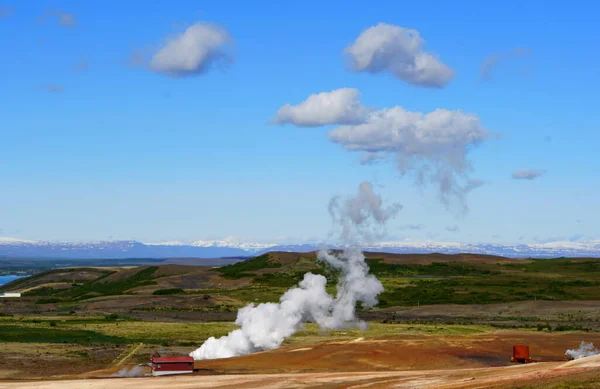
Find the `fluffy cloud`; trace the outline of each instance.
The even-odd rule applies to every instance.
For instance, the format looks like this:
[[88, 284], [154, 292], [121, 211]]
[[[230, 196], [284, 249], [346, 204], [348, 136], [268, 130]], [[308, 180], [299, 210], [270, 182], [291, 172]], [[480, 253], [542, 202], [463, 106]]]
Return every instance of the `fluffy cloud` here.
[[165, 45], [152, 56], [148, 67], [153, 71], [173, 77], [178, 77], [198, 75], [206, 72], [214, 65], [230, 58], [226, 51], [226, 47], [231, 41], [230, 36], [226, 30], [216, 25], [202, 22], [198, 22], [185, 30], [184, 32], [167, 41]]
[[347, 150], [374, 153], [396, 154], [399, 170], [402, 175], [414, 173], [418, 184], [433, 183], [438, 189], [441, 200], [449, 207], [456, 205], [466, 210], [465, 199], [466, 194], [484, 182], [472, 179], [468, 176], [473, 167], [466, 156], [471, 149], [484, 141], [490, 136], [490, 132], [485, 129], [476, 115], [454, 110], [438, 109], [430, 113], [410, 112], [400, 106], [376, 111], [370, 115], [369, 119], [362, 124], [341, 126], [330, 132], [329, 136], [332, 141], [341, 145]]
[[454, 73], [452, 69], [442, 62], [433, 54], [423, 51], [424, 41], [417, 30], [381, 23], [363, 31], [355, 41], [345, 49], [345, 53], [348, 57], [350, 68], [357, 72], [365, 72], [374, 73], [389, 72], [405, 82], [422, 87], [442, 88], [453, 78]]
[[285, 105], [278, 110], [271, 122], [277, 124], [292, 124], [303, 127], [311, 127], [328, 125], [333, 124], [356, 124], [365, 121], [372, 110], [362, 105], [359, 100], [360, 95], [358, 89], [348, 88], [343, 88], [335, 90], [310, 95], [306, 100], [299, 104], [295, 105]]
[[533, 180], [542, 176], [545, 175], [546, 171], [541, 169], [520, 169], [515, 171], [511, 174], [513, 179], [518, 179]]
[[529, 55], [532, 52], [528, 49], [522, 48], [515, 48], [508, 51], [503, 52], [499, 52], [486, 57], [482, 63], [480, 71], [480, 76], [482, 80], [492, 80], [494, 71], [500, 66], [508, 61], [518, 59]]
[[398, 106], [376, 110], [362, 106], [358, 99], [359, 93], [354, 89], [340, 89], [335, 91], [313, 95], [300, 105], [282, 107], [273, 121], [280, 123], [292, 123], [299, 126], [314, 126], [332, 124], [341, 124], [329, 133], [330, 140], [341, 145], [347, 150], [361, 152], [361, 163], [373, 163], [384, 158], [395, 157], [401, 174], [413, 174], [419, 184], [431, 183], [438, 188], [440, 197], [448, 208], [458, 205], [461, 210], [466, 210], [465, 198], [467, 193], [485, 183], [470, 177], [472, 166], [467, 157], [470, 150], [490, 137], [491, 133], [485, 129], [476, 115], [456, 110], [437, 109], [430, 113], [412, 112]]

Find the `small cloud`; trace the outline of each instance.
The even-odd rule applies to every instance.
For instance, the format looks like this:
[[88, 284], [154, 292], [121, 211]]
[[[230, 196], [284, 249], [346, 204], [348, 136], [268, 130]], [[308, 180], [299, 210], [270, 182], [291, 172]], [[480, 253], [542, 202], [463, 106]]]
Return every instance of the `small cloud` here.
[[513, 179], [518, 179], [533, 180], [537, 178], [541, 177], [546, 174], [546, 170], [538, 169], [520, 169], [515, 171], [511, 174]]
[[79, 72], [84, 71], [88, 69], [88, 62], [86, 58], [84, 56], [79, 63], [78, 63], [73, 67], [73, 71], [75, 72]]
[[379, 73], [388, 72], [407, 83], [421, 87], [442, 88], [450, 82], [454, 75], [454, 71], [448, 66], [439, 60], [436, 55], [423, 50], [424, 41], [417, 30], [384, 23], [380, 23], [363, 31], [353, 43], [345, 49], [350, 69], [356, 72]]
[[14, 13], [14, 9], [10, 7], [0, 7], [0, 18], [5, 17], [7, 17], [13, 14]]
[[172, 77], [196, 76], [207, 72], [216, 64], [228, 64], [233, 58], [226, 51], [228, 45], [232, 40], [228, 32], [220, 26], [203, 22], [198, 22], [188, 28], [182, 33], [168, 40], [150, 59], [148, 67], [152, 71]]
[[[480, 72], [480, 76], [481, 80], [487, 81], [492, 79], [495, 71], [498, 67], [504, 64], [508, 61], [519, 59], [531, 55], [531, 50], [524, 48], [515, 48], [508, 51], [496, 53], [485, 58], [481, 66]], [[522, 75], [525, 74], [521, 71]]]
[[457, 232], [459, 231], [459, 227], [456, 225], [448, 225], [450, 226], [446, 226], [446, 230], [450, 232]]
[[419, 224], [410, 224], [402, 226], [398, 229], [403, 230], [420, 230], [424, 228], [424, 226]]
[[53, 93], [59, 93], [63, 92], [66, 87], [61, 85], [49, 84], [43, 86], [48, 92]]
[[286, 104], [278, 110], [274, 118], [270, 120], [271, 123], [283, 125], [289, 123], [297, 126], [306, 127], [312, 127], [336, 124], [356, 124], [364, 122], [373, 110], [362, 105], [359, 98], [360, 94], [358, 90], [353, 88], [343, 88], [311, 95], [304, 101], [296, 105], [292, 105]]
[[58, 24], [65, 27], [74, 27], [76, 23], [76, 19], [74, 15], [69, 13], [62, 12], [58, 10], [47, 10], [42, 16], [41, 21], [43, 21], [49, 17], [55, 17]]

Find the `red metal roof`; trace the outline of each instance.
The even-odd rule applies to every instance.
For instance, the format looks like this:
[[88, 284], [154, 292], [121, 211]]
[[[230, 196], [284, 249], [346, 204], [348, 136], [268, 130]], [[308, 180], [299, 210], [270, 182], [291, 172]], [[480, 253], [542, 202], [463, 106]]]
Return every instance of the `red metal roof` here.
[[178, 356], [176, 357], [154, 357], [152, 358], [152, 362], [157, 363], [169, 363], [194, 362], [194, 358], [189, 356]]

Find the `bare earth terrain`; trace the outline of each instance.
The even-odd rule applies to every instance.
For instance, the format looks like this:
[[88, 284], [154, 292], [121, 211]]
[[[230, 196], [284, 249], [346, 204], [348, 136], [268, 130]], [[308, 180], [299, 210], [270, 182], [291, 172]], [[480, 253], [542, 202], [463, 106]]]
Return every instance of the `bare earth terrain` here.
[[[600, 380], [600, 356], [585, 358], [577, 361], [511, 365], [509, 361], [513, 344], [529, 344], [534, 357], [560, 358], [567, 347], [575, 348], [584, 337], [586, 341], [600, 343], [600, 334], [563, 333], [555, 334], [520, 331], [499, 331], [494, 333], [467, 335], [400, 335], [396, 337], [358, 338], [309, 343], [294, 344], [275, 350], [236, 358], [202, 361], [196, 363], [199, 373], [193, 376], [129, 378], [105, 378], [119, 371], [121, 367], [68, 376], [69, 380], [38, 381], [0, 381], [0, 389], [33, 388], [45, 389], [72, 388], [133, 388], [141, 385], [145, 388], [206, 388], [210, 387], [229, 388], [297, 388], [309, 387], [326, 388], [488, 388], [547, 387], [534, 385], [546, 382], [555, 383], [577, 379]], [[30, 362], [36, 364], [33, 357]]]

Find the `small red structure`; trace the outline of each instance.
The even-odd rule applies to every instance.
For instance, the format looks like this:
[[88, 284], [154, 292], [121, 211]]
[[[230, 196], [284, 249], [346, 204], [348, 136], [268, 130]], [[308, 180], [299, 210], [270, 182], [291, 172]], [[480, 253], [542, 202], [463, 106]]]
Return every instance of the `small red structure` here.
[[561, 358], [554, 359], [540, 358], [531, 358], [530, 353], [529, 346], [523, 345], [513, 345], [513, 355], [511, 358], [511, 362], [516, 363], [520, 363], [524, 364], [529, 363], [552, 362], [559, 362], [569, 360], [569, 359], [565, 357]]
[[150, 366], [152, 369], [152, 375], [155, 376], [178, 374], [190, 374], [194, 372], [194, 359], [189, 356], [168, 357], [156, 356], [151, 356], [151, 361]]
[[511, 359], [511, 362], [520, 363], [528, 363], [532, 362], [529, 351], [529, 346], [523, 345], [516, 345], [514, 346], [513, 347], [513, 355]]

